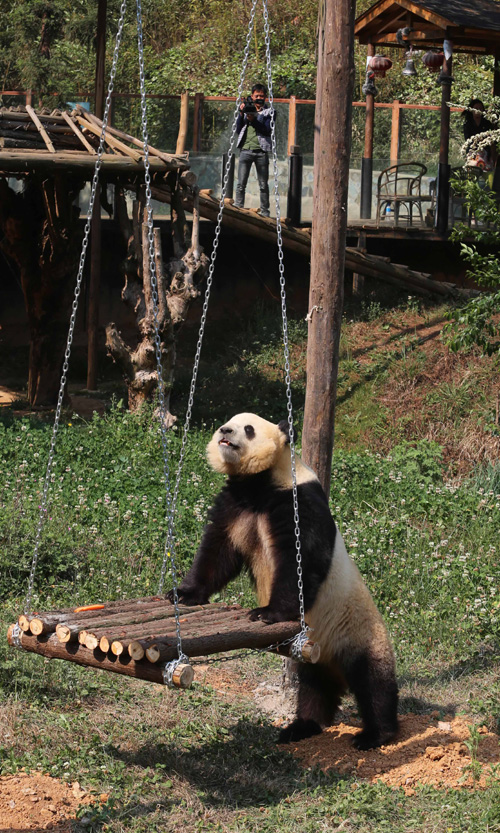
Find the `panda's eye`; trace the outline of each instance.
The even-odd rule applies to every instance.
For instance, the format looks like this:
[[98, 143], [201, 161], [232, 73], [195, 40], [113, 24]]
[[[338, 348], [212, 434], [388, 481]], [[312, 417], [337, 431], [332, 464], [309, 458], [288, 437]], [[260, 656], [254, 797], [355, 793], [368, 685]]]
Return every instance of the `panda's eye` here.
[[255, 431], [252, 425], [246, 425], [244, 429], [246, 435], [248, 439], [253, 439], [255, 436]]

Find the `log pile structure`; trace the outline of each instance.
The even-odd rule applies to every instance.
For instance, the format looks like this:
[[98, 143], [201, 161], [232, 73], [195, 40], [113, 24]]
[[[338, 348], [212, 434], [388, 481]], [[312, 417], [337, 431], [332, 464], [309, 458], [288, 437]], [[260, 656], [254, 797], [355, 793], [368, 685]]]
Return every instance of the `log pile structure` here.
[[[90, 177], [94, 168], [102, 127], [102, 121], [79, 105], [71, 113], [61, 109], [50, 110], [46, 108], [36, 111], [28, 105], [0, 109], [0, 171], [14, 175], [39, 171], [74, 170]], [[101, 168], [108, 173], [138, 173], [143, 171], [143, 145], [141, 141], [118, 129], [108, 126], [106, 130]], [[188, 156], [184, 153], [168, 154], [149, 145], [149, 161], [152, 172], [183, 171], [189, 168]]]
[[[10, 645], [51, 658], [61, 659], [162, 684], [164, 664], [177, 659], [178, 652], [174, 606], [164, 597], [154, 596], [140, 599], [56, 610], [19, 616], [17, 623], [21, 633], [16, 637], [14, 623], [8, 628], [7, 638]], [[284, 656], [289, 656], [290, 644], [275, 646], [293, 637], [301, 630], [298, 621], [269, 624], [248, 619], [249, 611], [238, 605], [213, 604], [191, 606], [179, 605], [183, 652], [189, 657], [199, 657], [232, 650], [251, 649], [271, 649]], [[305, 649], [304, 660], [315, 663], [319, 657], [319, 647], [310, 642]]]

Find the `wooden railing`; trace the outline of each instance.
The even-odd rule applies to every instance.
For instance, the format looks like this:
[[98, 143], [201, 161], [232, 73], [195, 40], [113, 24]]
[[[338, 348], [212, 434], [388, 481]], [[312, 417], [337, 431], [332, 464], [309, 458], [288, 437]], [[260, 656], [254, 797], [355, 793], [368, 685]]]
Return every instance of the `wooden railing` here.
[[[182, 152], [185, 148], [190, 101], [194, 101], [192, 141], [192, 151], [200, 151], [202, 142], [203, 108], [204, 102], [236, 102], [236, 96], [221, 96], [207, 95], [200, 92], [179, 95], [157, 94], [147, 94], [147, 98], [153, 100], [180, 100], [180, 105], [179, 128], [179, 137], [176, 152]], [[390, 158], [392, 164], [398, 161], [401, 136], [401, 114], [405, 110], [440, 111], [440, 106], [433, 105], [408, 104], [396, 99], [391, 102], [375, 102], [375, 109], [391, 111], [391, 125]], [[315, 99], [302, 99], [292, 96], [288, 98], [274, 98], [275, 103], [288, 104], [289, 110], [287, 148], [287, 154], [291, 155], [291, 148], [297, 144], [297, 107], [304, 104], [315, 105]], [[30, 91], [15, 91], [3, 90], [0, 95], [23, 98], [25, 103], [32, 106], [37, 104], [38, 95]], [[128, 93], [112, 92], [112, 100], [129, 99], [140, 99], [140, 93]], [[73, 95], [73, 99], [93, 101], [94, 93], [79, 92]], [[367, 106], [365, 101], [354, 101], [353, 107], [362, 108]], [[43, 96], [61, 98], [59, 93], [51, 93]], [[451, 112], [461, 112], [461, 108], [451, 107]]]

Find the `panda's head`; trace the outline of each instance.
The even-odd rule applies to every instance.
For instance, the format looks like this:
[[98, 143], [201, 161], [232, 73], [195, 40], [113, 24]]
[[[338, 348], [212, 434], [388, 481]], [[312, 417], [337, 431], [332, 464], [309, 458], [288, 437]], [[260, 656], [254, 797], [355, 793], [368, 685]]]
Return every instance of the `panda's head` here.
[[207, 459], [213, 469], [230, 476], [243, 476], [252, 475], [272, 468], [278, 465], [289, 442], [289, 427], [286, 419], [276, 425], [252, 413], [242, 413], [233, 417], [216, 431], [207, 447]]

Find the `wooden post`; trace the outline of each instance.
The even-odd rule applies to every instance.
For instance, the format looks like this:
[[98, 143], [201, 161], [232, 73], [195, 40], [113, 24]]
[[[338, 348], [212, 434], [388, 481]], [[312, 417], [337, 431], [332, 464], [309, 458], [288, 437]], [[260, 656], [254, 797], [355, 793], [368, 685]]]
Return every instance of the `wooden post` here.
[[290, 148], [289, 163], [289, 175], [287, 201], [287, 218], [293, 226], [299, 226], [301, 221], [301, 208], [302, 188], [303, 166], [303, 159], [299, 146], [294, 145]]
[[[371, 218], [372, 188], [373, 154], [374, 112], [374, 95], [367, 92], [366, 97], [365, 133], [364, 156], [362, 160], [361, 175], [360, 216], [363, 220]], [[375, 47], [370, 42], [367, 46], [367, 58], [375, 56]]]
[[391, 165], [397, 165], [399, 158], [401, 123], [401, 110], [400, 101], [397, 99], [393, 101], [392, 109], [391, 132], [391, 138], [390, 159]]
[[289, 100], [289, 110], [288, 133], [288, 142], [287, 153], [289, 157], [292, 153], [292, 149], [296, 144], [296, 96], [291, 96]]
[[186, 137], [188, 128], [189, 106], [189, 92], [185, 92], [181, 94], [180, 111], [179, 128], [176, 147], [176, 154], [181, 154], [185, 152]]
[[440, 149], [437, 182], [437, 199], [436, 226], [438, 233], [445, 236], [448, 226], [450, 165], [449, 164], [450, 109], [449, 105], [451, 92], [452, 55], [448, 59], [444, 59], [440, 80], [442, 89], [441, 108]]
[[[88, 298], [87, 341], [87, 390], [93, 390], [97, 388], [98, 338], [99, 301], [101, 266], [101, 226], [100, 203], [100, 184], [96, 191], [91, 227], [90, 254], [90, 278]], [[98, 6], [96, 58], [95, 93], [95, 114], [99, 119], [103, 119], [105, 103], [105, 59], [106, 37], [106, 20], [107, 0], [99, 0]]]
[[[362, 297], [364, 293], [365, 276], [359, 273], [353, 271], [352, 290], [353, 296], [358, 297]], [[366, 253], [366, 231], [362, 230], [359, 235], [357, 249], [361, 252]]]
[[305, 460], [317, 473], [325, 492], [329, 493], [334, 432], [334, 420], [340, 334], [343, 302], [348, 180], [351, 137], [351, 105], [354, 80], [354, 4], [348, 0], [325, 0], [320, 5], [314, 159], [314, 182], [307, 364], [307, 382], [303, 434], [303, 455]]
[[194, 101], [193, 128], [193, 141], [192, 150], [198, 153], [201, 149], [203, 113], [204, 95], [203, 93], [196, 93]]

